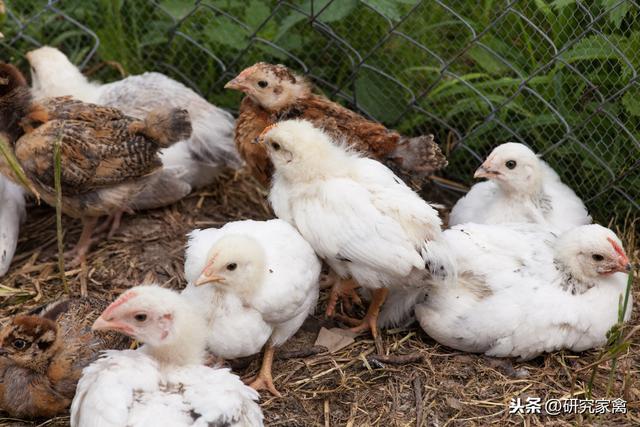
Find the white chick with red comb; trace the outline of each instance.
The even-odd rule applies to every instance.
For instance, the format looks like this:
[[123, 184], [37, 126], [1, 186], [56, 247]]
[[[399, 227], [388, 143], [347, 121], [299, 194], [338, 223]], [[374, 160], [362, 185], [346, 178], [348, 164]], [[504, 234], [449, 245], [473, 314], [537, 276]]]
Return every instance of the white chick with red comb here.
[[[482, 224], [463, 224], [447, 230], [443, 233], [448, 250], [455, 256], [456, 271], [442, 279], [436, 277], [426, 281], [422, 296], [416, 299], [415, 315], [423, 329], [435, 340], [451, 348], [499, 357], [518, 357], [524, 360], [533, 358], [544, 352], [566, 349], [580, 351], [604, 345], [608, 330], [618, 322], [619, 300], [625, 296], [627, 277], [631, 265], [619, 239], [611, 230], [596, 224], [579, 226], [558, 236], [533, 224], [486, 225]], [[630, 295], [624, 319], [628, 320], [632, 311], [632, 299]], [[397, 313], [388, 312], [384, 316], [398, 321]]]
[[81, 101], [114, 107], [132, 117], [145, 118], [153, 109], [174, 107], [188, 109], [193, 131], [190, 137], [163, 150], [160, 156], [163, 164], [162, 174], [157, 182], [135, 197], [132, 204], [135, 210], [154, 208], [172, 203], [187, 195], [194, 188], [209, 184], [227, 167], [238, 168], [242, 163], [233, 141], [234, 119], [229, 113], [211, 104], [195, 92], [181, 83], [157, 72], [148, 72], [106, 84], [89, 81], [63, 52], [53, 47], [45, 46], [26, 53], [26, 57], [31, 66], [32, 91], [36, 99], [70, 95]]
[[17, 246], [20, 226], [25, 216], [25, 202], [23, 190], [4, 176], [0, 175], [0, 277], [2, 277], [8, 270]]
[[441, 221], [435, 209], [417, 195], [385, 166], [377, 161], [364, 157], [332, 140], [324, 131], [303, 120], [281, 121], [264, 131], [260, 139], [265, 145], [275, 168], [269, 199], [276, 215], [294, 225], [321, 258], [325, 259], [332, 269], [343, 279], [351, 278], [361, 286], [374, 292], [365, 318], [352, 330], [359, 332], [370, 329], [380, 352], [381, 346], [377, 332], [377, 316], [390, 288], [409, 286], [427, 274], [437, 274], [447, 254], [437, 250], [437, 242], [441, 235]]
[[551, 231], [562, 232], [577, 226], [591, 223], [591, 219], [584, 204], [571, 188], [564, 184], [554, 170], [525, 145], [517, 143], [505, 143], [495, 148], [473, 175], [477, 178], [485, 178], [489, 180], [474, 185], [468, 193], [455, 204], [449, 218], [449, 226], [467, 223], [495, 224], [517, 222], [536, 223]]
[[258, 374], [249, 384], [258, 390], [265, 389], [275, 395], [281, 396], [274, 385], [271, 370], [275, 349], [295, 334], [309, 314], [314, 311], [319, 291], [318, 283], [321, 265], [312, 248], [295, 229], [285, 221], [275, 219], [267, 221], [248, 220], [228, 223], [219, 229], [196, 230], [190, 233], [185, 262], [185, 274], [188, 284], [182, 295], [193, 305], [205, 311], [208, 324], [208, 347], [213, 354], [224, 359], [231, 359], [257, 354], [264, 347], [263, 363]]
[[221, 425], [237, 427], [263, 426], [263, 417], [257, 402], [259, 395], [227, 369], [204, 367], [207, 328], [203, 315], [177, 292], [152, 285], [134, 287], [124, 293], [103, 312], [93, 325], [93, 330], [117, 331], [145, 344], [137, 350], [107, 351], [101, 358], [84, 369], [72, 404], [70, 422], [72, 427], [102, 427], [143, 426], [166, 427]]

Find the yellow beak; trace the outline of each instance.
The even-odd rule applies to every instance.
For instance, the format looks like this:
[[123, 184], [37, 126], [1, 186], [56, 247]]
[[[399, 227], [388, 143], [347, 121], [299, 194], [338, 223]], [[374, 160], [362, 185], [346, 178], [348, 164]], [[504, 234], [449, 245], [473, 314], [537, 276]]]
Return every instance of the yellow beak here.
[[492, 169], [492, 164], [488, 162], [484, 162], [475, 172], [474, 174], [474, 178], [488, 178], [495, 177], [499, 175], [499, 172], [496, 171]]
[[244, 79], [240, 77], [236, 77], [230, 81], [225, 84], [224, 88], [227, 89], [237, 90], [240, 91], [245, 92], [249, 90], [249, 87]]
[[201, 275], [195, 282], [195, 286], [199, 286], [210, 283], [221, 283], [225, 281], [224, 277], [211, 274], [211, 275], [206, 273], [208, 272], [204, 271]]

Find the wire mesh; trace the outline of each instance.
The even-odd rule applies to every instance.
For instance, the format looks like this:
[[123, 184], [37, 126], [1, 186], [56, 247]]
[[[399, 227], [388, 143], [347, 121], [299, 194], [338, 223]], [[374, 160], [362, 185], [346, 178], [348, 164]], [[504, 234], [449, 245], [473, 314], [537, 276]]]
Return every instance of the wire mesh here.
[[438, 0], [312, 0], [286, 1], [254, 0], [101, 0], [88, 2], [79, 0], [7, 0], [0, 46], [3, 59], [24, 64], [23, 53], [42, 44], [58, 46], [93, 77], [108, 80], [119, 78], [115, 64], [132, 74], [154, 69], [184, 82], [216, 104], [234, 110], [241, 95], [224, 90], [222, 84], [256, 61], [281, 62], [310, 77], [325, 94], [407, 134], [434, 133], [451, 162], [444, 175], [453, 180], [470, 183], [472, 172], [494, 146], [507, 141], [523, 142], [536, 150], [585, 201], [597, 219], [607, 222], [615, 213], [620, 217], [640, 207], [640, 6], [636, 0], [603, 0], [586, 2], [573, 0], [498, 1]]

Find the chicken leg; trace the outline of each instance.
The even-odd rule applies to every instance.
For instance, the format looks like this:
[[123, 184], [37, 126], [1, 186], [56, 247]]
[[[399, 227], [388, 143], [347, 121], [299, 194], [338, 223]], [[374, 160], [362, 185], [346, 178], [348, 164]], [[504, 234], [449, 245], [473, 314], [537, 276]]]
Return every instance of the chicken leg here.
[[366, 314], [359, 325], [349, 329], [353, 332], [359, 333], [370, 330], [375, 342], [377, 351], [380, 355], [383, 351], [382, 342], [378, 332], [377, 321], [381, 306], [382, 306], [386, 299], [389, 292], [387, 288], [380, 288], [373, 291], [372, 299], [369, 306]]
[[362, 304], [360, 297], [356, 291], [359, 286], [355, 280], [351, 278], [345, 280], [337, 276], [337, 274], [332, 271], [328, 274], [330, 275], [329, 280], [333, 280], [330, 293], [329, 299], [325, 313], [327, 317], [333, 317], [335, 314], [335, 310], [338, 300], [342, 299], [345, 307], [349, 311], [354, 303], [360, 305]]
[[75, 247], [71, 251], [67, 252], [67, 256], [73, 256], [73, 259], [69, 263], [69, 267], [75, 267], [81, 265], [86, 260], [86, 256], [93, 242], [92, 235], [98, 220], [98, 217], [84, 217], [82, 220], [83, 224], [83, 228], [79, 239]]
[[101, 233], [109, 230], [107, 237], [109, 239], [111, 239], [115, 233], [119, 228], [121, 224], [121, 220], [125, 210], [120, 210], [108, 216], [102, 224], [95, 229], [95, 233]]
[[261, 367], [258, 375], [246, 380], [246, 383], [252, 388], [256, 390], [268, 390], [273, 395], [277, 397], [282, 397], [281, 393], [276, 389], [273, 383], [272, 372], [272, 366], [275, 352], [275, 348], [269, 340], [265, 345], [263, 358]]

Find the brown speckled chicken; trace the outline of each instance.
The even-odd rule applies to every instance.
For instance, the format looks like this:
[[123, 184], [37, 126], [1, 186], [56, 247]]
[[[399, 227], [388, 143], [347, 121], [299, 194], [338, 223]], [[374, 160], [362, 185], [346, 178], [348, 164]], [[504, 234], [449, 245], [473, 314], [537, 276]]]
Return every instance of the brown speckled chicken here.
[[95, 360], [103, 349], [126, 349], [130, 344], [130, 340], [120, 334], [91, 331], [91, 326], [108, 304], [93, 298], [67, 299], [50, 305], [27, 315], [15, 316], [0, 333], [0, 409], [13, 416], [22, 418], [51, 417], [66, 411], [74, 396], [77, 382], [81, 375], [82, 369]]
[[[431, 134], [413, 138], [405, 137], [379, 123], [369, 120], [321, 95], [314, 93], [312, 84], [306, 79], [294, 73], [283, 65], [276, 65], [260, 62], [246, 69], [224, 86], [229, 89], [239, 90], [246, 94], [241, 104], [235, 130], [235, 144], [254, 176], [265, 186], [269, 186], [273, 168], [264, 145], [255, 143], [265, 128], [281, 120], [302, 118], [325, 130], [333, 139], [343, 140], [358, 151], [383, 162], [405, 179], [417, 177], [422, 178], [446, 166], [448, 162]], [[358, 286], [353, 280], [339, 280], [333, 273], [329, 279], [333, 284], [326, 315], [333, 316], [338, 298], [359, 302], [359, 298], [355, 290]]]
[[55, 206], [54, 165], [54, 151], [56, 144], [60, 143], [61, 163], [62, 210], [65, 214], [82, 219], [84, 227], [75, 251], [74, 265], [82, 262], [91, 244], [91, 236], [99, 217], [105, 215], [113, 217], [112, 232], [118, 226], [121, 213], [130, 210], [128, 205], [134, 196], [159, 177], [162, 165], [157, 151], [190, 136], [191, 128], [188, 111], [180, 109], [155, 111], [147, 115], [146, 120], [139, 120], [125, 115], [117, 109], [85, 103], [66, 97], [57, 97], [34, 102], [24, 79], [15, 68], [7, 64], [0, 64], [0, 131], [5, 133], [14, 145], [16, 157], [42, 198], [50, 205]]
[[446, 166], [447, 161], [431, 135], [412, 138], [403, 137], [398, 132], [388, 129], [381, 124], [371, 121], [352, 111], [312, 91], [312, 85], [304, 78], [297, 75], [284, 66], [265, 63], [258, 63], [241, 72], [238, 76], [226, 84], [225, 88], [242, 91], [247, 95], [242, 101], [235, 131], [236, 146], [257, 179], [266, 186], [271, 180], [272, 167], [263, 144], [253, 144], [265, 127], [281, 120], [303, 118], [322, 128], [334, 138], [343, 139], [357, 150], [373, 158], [384, 161], [404, 176], [425, 176]]

